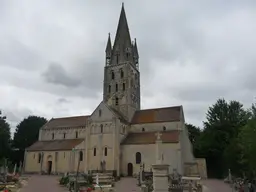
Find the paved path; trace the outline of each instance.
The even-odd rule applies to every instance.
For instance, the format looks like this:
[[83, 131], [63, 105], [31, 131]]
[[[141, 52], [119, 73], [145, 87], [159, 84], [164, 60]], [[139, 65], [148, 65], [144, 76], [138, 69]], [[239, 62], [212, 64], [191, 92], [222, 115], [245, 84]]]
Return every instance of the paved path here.
[[31, 176], [29, 180], [27, 185], [20, 190], [20, 192], [67, 192], [68, 190], [66, 188], [59, 186], [58, 182], [58, 178], [60, 177], [52, 176], [48, 176], [34, 175], [32, 176]]
[[225, 183], [221, 180], [213, 179], [209, 179], [207, 180], [203, 180], [202, 182], [205, 187], [205, 192], [232, 192], [232, 191], [228, 184]]
[[115, 191], [118, 192], [141, 192], [140, 188], [137, 185], [137, 179], [133, 178], [121, 178], [121, 180], [117, 182], [116, 181], [115, 187]]
[[[21, 192], [68, 192], [68, 190], [64, 187], [59, 186], [58, 181], [59, 177], [55, 176], [46, 176], [34, 175], [32, 176], [31, 176], [28, 182], [27, 186], [23, 187], [20, 191]], [[115, 184], [115, 191], [118, 192], [140, 192], [140, 188], [136, 185], [137, 181], [135, 178], [123, 178]], [[204, 192], [231, 192], [231, 188], [221, 180], [217, 180], [209, 179], [210, 180], [205, 180], [201, 182], [204, 184]]]

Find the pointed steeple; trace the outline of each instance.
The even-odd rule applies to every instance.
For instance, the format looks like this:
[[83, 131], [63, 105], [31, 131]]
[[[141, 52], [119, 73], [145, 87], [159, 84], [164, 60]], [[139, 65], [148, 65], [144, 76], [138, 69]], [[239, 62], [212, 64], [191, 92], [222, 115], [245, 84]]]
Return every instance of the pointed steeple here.
[[111, 41], [110, 34], [109, 32], [108, 37], [108, 41], [107, 42], [106, 51], [105, 49], [106, 54], [111, 53], [112, 49]]
[[134, 57], [138, 59], [139, 57], [139, 55], [137, 45], [136, 39], [135, 37], [133, 48], [134, 53]]
[[[118, 50], [116, 49], [122, 49], [120, 48], [124, 46], [131, 46], [131, 40], [129, 30], [128, 24], [124, 7], [124, 3], [122, 3], [121, 13], [120, 14], [117, 30], [114, 43], [113, 50], [116, 51]], [[122, 46], [120, 47], [118, 46]]]

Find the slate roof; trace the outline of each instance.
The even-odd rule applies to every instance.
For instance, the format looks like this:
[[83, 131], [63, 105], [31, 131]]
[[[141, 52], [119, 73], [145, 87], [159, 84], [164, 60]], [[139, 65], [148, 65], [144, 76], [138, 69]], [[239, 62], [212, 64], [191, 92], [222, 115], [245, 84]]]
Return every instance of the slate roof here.
[[[125, 138], [121, 144], [124, 145], [130, 145], [147, 144], [154, 144], [156, 141], [156, 133], [158, 132], [137, 132], [139, 133], [132, 132], [134, 133], [129, 133], [127, 137]], [[169, 131], [161, 132], [162, 134], [161, 139], [163, 143], [178, 143], [179, 141], [179, 131], [177, 130], [172, 130], [174, 131]]]
[[71, 117], [54, 118], [53, 118], [49, 121], [43, 126], [43, 129], [55, 128], [72, 127], [70, 128], [77, 127], [84, 127], [86, 124], [87, 119], [91, 116], [73, 116]]
[[180, 121], [182, 116], [181, 115], [182, 110], [182, 106], [176, 106], [172, 107], [160, 108], [148, 109], [136, 111], [132, 119], [131, 124], [137, 124], [150, 123], [165, 122]]
[[43, 141], [38, 141], [36, 142], [25, 150], [29, 151], [55, 151], [66, 150], [70, 150], [84, 141], [84, 139], [67, 139], [65, 140], [61, 140]]

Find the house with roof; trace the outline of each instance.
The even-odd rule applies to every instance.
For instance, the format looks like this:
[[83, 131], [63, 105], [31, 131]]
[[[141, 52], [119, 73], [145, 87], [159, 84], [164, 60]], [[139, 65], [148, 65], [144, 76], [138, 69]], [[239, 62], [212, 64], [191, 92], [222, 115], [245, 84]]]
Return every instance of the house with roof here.
[[175, 106], [162, 108], [146, 109], [141, 109], [139, 54], [136, 39], [132, 40], [130, 34], [126, 17], [124, 6], [122, 5], [119, 21], [116, 34], [113, 45], [109, 34], [105, 54], [103, 92], [103, 97], [102, 101], [90, 115], [58, 118], [53, 118], [46, 123], [40, 130], [38, 141], [26, 149], [24, 160], [24, 170], [28, 173], [55, 173], [76, 172], [79, 163], [79, 171], [87, 173], [91, 171], [112, 171], [119, 175], [124, 175], [131, 176], [138, 173], [142, 163], [146, 170], [150, 170], [152, 164], [156, 163], [156, 133], [161, 133], [161, 137], [162, 143], [160, 147], [162, 162], [170, 165], [170, 171], [175, 169], [182, 174], [186, 171], [186, 164], [194, 163], [195, 160], [185, 124], [185, 120], [182, 106]]

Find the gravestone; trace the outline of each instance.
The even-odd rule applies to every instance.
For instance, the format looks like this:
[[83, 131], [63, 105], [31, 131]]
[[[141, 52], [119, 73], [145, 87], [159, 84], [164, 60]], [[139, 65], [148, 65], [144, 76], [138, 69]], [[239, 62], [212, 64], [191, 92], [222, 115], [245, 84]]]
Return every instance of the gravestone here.
[[156, 135], [156, 164], [152, 165], [153, 171], [153, 191], [156, 192], [168, 192], [169, 190], [169, 165], [167, 164], [163, 164], [163, 155], [161, 155], [161, 151], [160, 153], [162, 143], [161, 136], [162, 134], [158, 132]]
[[154, 192], [168, 192], [169, 188], [169, 183], [168, 179], [169, 171], [168, 173], [169, 167], [169, 165], [165, 164], [154, 164], [156, 165], [152, 165], [153, 171], [153, 186]]

